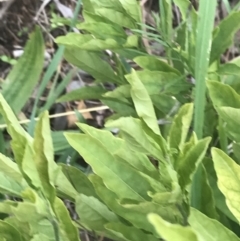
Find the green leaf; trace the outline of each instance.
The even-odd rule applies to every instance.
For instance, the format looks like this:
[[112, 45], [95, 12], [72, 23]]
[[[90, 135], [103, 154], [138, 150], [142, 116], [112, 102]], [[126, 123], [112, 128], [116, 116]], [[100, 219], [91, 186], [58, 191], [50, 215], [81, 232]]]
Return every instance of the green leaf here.
[[170, 130], [168, 142], [170, 147], [173, 148], [177, 149], [181, 151], [186, 140], [189, 130], [192, 121], [193, 111], [193, 105], [192, 103], [190, 104], [186, 104], [181, 107], [178, 113], [174, 118], [173, 123]]
[[112, 110], [119, 114], [121, 116], [131, 116], [135, 117], [137, 116], [136, 111], [134, 108], [133, 104], [129, 103], [126, 102], [125, 99], [121, 99], [107, 98], [105, 97], [100, 99], [102, 103], [106, 105]]
[[201, 202], [201, 206], [199, 210], [204, 214], [208, 216], [209, 218], [213, 218], [218, 219], [218, 215], [216, 211], [215, 205], [215, 201], [213, 195], [213, 194], [209, 181], [208, 182], [207, 172], [204, 166], [202, 164], [201, 169], [202, 167], [202, 173], [201, 177], [202, 179], [201, 181], [202, 185], [203, 195], [200, 197], [203, 199], [199, 202]]
[[157, 215], [152, 213], [148, 215], [148, 218], [150, 222], [155, 228], [159, 235], [167, 241], [171, 241], [175, 240], [180, 241], [201, 241], [201, 239], [198, 239], [197, 235], [192, 228], [188, 227], [184, 227], [177, 224], [172, 224], [163, 220], [160, 216]]
[[218, 70], [218, 74], [223, 75], [232, 75], [230, 76], [234, 75], [239, 76], [240, 68], [239, 66], [233, 63], [227, 63], [220, 65]]
[[126, 76], [127, 79], [131, 86], [131, 95], [137, 112], [138, 116], [144, 120], [145, 122], [155, 133], [160, 135], [160, 131], [158, 126], [156, 117], [152, 103], [152, 102], [144, 86], [138, 77], [137, 72], [133, 69], [131, 75]]
[[19, 183], [26, 185], [26, 184], [23, 179], [23, 177], [16, 163], [14, 162], [9, 158], [0, 153], [0, 163], [1, 169], [0, 171], [4, 173], [7, 176], [13, 180], [17, 181]]
[[67, 61], [71, 63], [90, 74], [96, 79], [100, 80], [103, 82], [111, 82], [116, 83], [121, 82], [115, 74], [110, 65], [105, 61], [101, 58], [99, 53], [96, 53], [78, 49], [79, 48], [66, 48], [65, 51], [64, 57], [65, 57]]
[[240, 26], [240, 12], [233, 12], [230, 14], [224, 19], [220, 22], [220, 24], [216, 27], [217, 33], [214, 37], [212, 44], [211, 52], [210, 63], [212, 63], [220, 58], [221, 54], [229, 47], [230, 47], [233, 41], [234, 34], [239, 30]]
[[187, 151], [183, 154], [179, 156], [175, 163], [175, 167], [179, 175], [179, 183], [183, 190], [191, 181], [192, 177], [198, 166], [200, 164], [204, 157], [206, 153], [209, 144], [212, 138], [208, 137], [189, 145], [186, 145]]
[[57, 101], [58, 102], [65, 102], [79, 100], [93, 99], [97, 99], [101, 98], [104, 93], [106, 93], [106, 91], [103, 87], [97, 86], [90, 86], [92, 87], [87, 86], [70, 92], [60, 97]]
[[132, 151], [134, 151], [146, 154], [150, 154], [157, 158], [163, 158], [163, 156], [161, 148], [145, 133], [143, 128], [144, 126], [141, 120], [132, 118], [130, 117], [123, 117], [119, 119], [114, 121], [108, 121], [106, 125], [104, 126], [109, 127], [118, 128], [121, 130], [121, 134], [124, 140], [128, 143], [129, 147]]
[[82, 224], [88, 228], [89, 229], [99, 231], [103, 231], [105, 230], [104, 225], [110, 222], [119, 222], [119, 220], [117, 216], [112, 212], [101, 202], [96, 198], [94, 197], [89, 197], [82, 194], [81, 194], [76, 197], [76, 210], [80, 218]]
[[58, 219], [60, 231], [64, 241], [80, 241], [79, 237], [79, 233], [78, 230], [73, 223], [69, 213], [66, 207], [60, 198], [56, 198], [54, 202], [54, 210]]
[[5, 222], [1, 220], [0, 221], [0, 231], [2, 240], [7, 241], [22, 241], [22, 240], [19, 230], [17, 230], [11, 225], [6, 222]]
[[[104, 147], [100, 142], [90, 136], [79, 134], [75, 134], [67, 133], [66, 136], [67, 139], [73, 148], [77, 150], [83, 157], [88, 164], [90, 164], [94, 172], [102, 178], [105, 184], [121, 198], [127, 198], [131, 197], [131, 199], [141, 201], [148, 200], [149, 198], [146, 191], [153, 190], [148, 182], [139, 172], [132, 168], [127, 164], [115, 159], [113, 155], [108, 151]], [[141, 183], [141, 186], [138, 185]]]
[[125, 47], [131, 48], [134, 47], [138, 47], [138, 37], [133, 35], [128, 37], [127, 38], [122, 40], [120, 44], [119, 41], [120, 39], [108, 38], [104, 40], [100, 39], [99, 39], [89, 34], [88, 36], [87, 34], [83, 35], [78, 33], [69, 33], [65, 36], [61, 36], [56, 39], [55, 42], [60, 45], [63, 45], [69, 48], [76, 48], [80, 50], [91, 51], [104, 51], [105, 49], [116, 50], [121, 49]]
[[44, 112], [45, 113], [42, 113], [36, 127], [34, 135], [34, 144], [33, 142], [35, 152], [34, 159], [41, 182], [42, 183], [43, 191], [50, 203], [53, 205], [56, 194], [54, 184], [54, 182], [56, 178], [57, 173], [59, 169], [54, 161], [54, 157], [53, 146], [51, 136], [51, 131], [50, 129], [48, 113]]
[[87, 196], [90, 196], [97, 197], [94, 188], [92, 184], [89, 180], [87, 176], [80, 170], [74, 167], [63, 164], [61, 164], [61, 166], [63, 170], [63, 172], [77, 192], [83, 194]]
[[217, 81], [208, 81], [207, 84], [209, 91], [209, 93], [215, 107], [220, 107], [224, 106], [236, 108], [240, 108], [240, 96], [231, 86], [221, 83]]
[[103, 183], [102, 179], [95, 175], [93, 175], [89, 176], [90, 180], [93, 184], [97, 193], [103, 202], [112, 210], [117, 214], [131, 223], [136, 227], [153, 233], [155, 237], [158, 237], [154, 229], [150, 223], [148, 223], [146, 213], [141, 212], [130, 209], [125, 208], [118, 202], [118, 198], [115, 193], [109, 190]]
[[197, 210], [192, 208], [191, 209], [191, 213], [189, 218], [188, 221], [191, 226], [197, 234], [197, 235], [202, 238], [199, 240], [215, 241], [219, 241], [223, 240], [228, 241], [239, 241], [240, 239], [230, 230], [226, 228], [226, 227], [216, 220], [210, 218], [206, 216]]
[[114, 155], [115, 154], [119, 151], [118, 150], [122, 148], [124, 144], [124, 141], [121, 139], [120, 138], [116, 138], [110, 131], [102, 130], [97, 129], [86, 124], [80, 123], [76, 123], [77, 126], [86, 134], [99, 141], [110, 153]]
[[8, 104], [0, 93], [0, 111], [3, 116], [6, 123], [8, 132], [11, 136], [12, 140], [11, 144], [15, 159], [18, 165], [18, 167], [22, 174], [24, 178], [30, 186], [40, 187], [41, 185], [39, 177], [37, 173], [36, 167], [33, 161], [33, 149], [32, 144], [33, 140], [31, 136], [27, 134], [19, 123], [13, 112]]
[[105, 228], [118, 237], [122, 240], [127, 241], [137, 241], [142, 240], [153, 241], [157, 241], [158, 239], [152, 235], [151, 234], [147, 234], [141, 230], [131, 226], [127, 226], [122, 223], [109, 223], [105, 225]]
[[172, 223], [183, 223], [183, 218], [181, 213], [176, 203], [167, 203], [165, 198], [163, 194], [163, 201], [161, 204], [154, 202], [142, 202], [138, 204], [122, 204], [123, 207], [130, 211], [133, 211], [141, 213], [142, 213], [146, 218], [149, 213], [155, 213], [162, 217], [163, 219], [168, 221]]
[[43, 67], [44, 57], [44, 45], [43, 38], [41, 33], [40, 28], [36, 28], [35, 32], [31, 34], [30, 39], [27, 44], [24, 50], [24, 54], [20, 58], [17, 63], [7, 77], [2, 87], [2, 94], [11, 107], [14, 112], [18, 114], [30, 97], [35, 86], [39, 80], [40, 75]]
[[78, 26], [76, 27], [82, 30], [86, 30], [91, 33], [98, 38], [102, 39], [113, 38], [114, 38], [117, 42], [119, 38], [120, 40], [125, 42], [125, 38], [126, 40], [127, 36], [123, 28], [115, 24], [109, 24], [102, 22], [87, 22], [89, 21], [76, 25]]
[[[18, 220], [21, 220], [21, 222], [30, 222], [30, 224], [36, 225], [39, 221], [44, 219], [49, 218], [50, 215], [48, 206], [46, 206], [46, 200], [40, 198], [38, 194], [32, 189], [28, 188], [22, 192], [22, 197], [23, 201], [22, 202], [18, 202], [16, 207], [14, 206], [13, 205], [9, 211], [16, 216]], [[27, 213], [28, 215], [25, 214]]]
[[224, 195], [226, 199], [226, 203], [232, 213], [237, 219], [239, 222], [240, 220], [239, 200], [240, 196], [240, 167], [227, 155], [222, 151], [216, 148], [212, 148], [212, 154], [214, 165], [218, 180], [218, 186], [221, 191]]
[[24, 189], [26, 186], [27, 185], [23, 185], [5, 174], [4, 172], [0, 172], [0, 193], [4, 194], [11, 195], [19, 197], [21, 197], [21, 193]]
[[[128, 6], [128, 8], [126, 7], [126, 3], [122, 5], [120, 1], [112, 1], [106, 0], [104, 1], [91, 3], [93, 4], [95, 14], [96, 14], [109, 20], [114, 23], [127, 28], [135, 28], [136, 26], [136, 22], [134, 18], [130, 15], [128, 14], [133, 14], [138, 8], [133, 12], [131, 7], [131, 12]], [[134, 17], [137, 17], [134, 13]]]
[[135, 19], [136, 22], [140, 22], [141, 20], [141, 12], [140, 5], [137, 1], [133, 0], [119, 0], [121, 3], [124, 9], [125, 9], [129, 16], [130, 16]]
[[177, 69], [172, 68], [172, 67], [165, 62], [156, 57], [152, 56], [139, 56], [141, 57], [136, 57], [134, 60], [141, 68], [146, 69], [152, 71], [156, 71], [169, 72], [174, 73], [178, 75], [180, 75], [180, 74]]
[[224, 129], [226, 130], [228, 137], [232, 140], [237, 141], [235, 142], [240, 142], [240, 131], [238, 131], [239, 122], [240, 118], [240, 109], [238, 108], [239, 109], [228, 107], [220, 107], [222, 108], [217, 108], [217, 111], [220, 117], [224, 120], [226, 124], [225, 123]]

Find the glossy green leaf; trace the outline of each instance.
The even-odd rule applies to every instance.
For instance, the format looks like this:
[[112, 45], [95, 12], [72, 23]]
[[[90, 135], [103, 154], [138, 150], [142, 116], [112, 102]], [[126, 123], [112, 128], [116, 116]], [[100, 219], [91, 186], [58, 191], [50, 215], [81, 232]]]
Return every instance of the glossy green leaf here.
[[99, 231], [103, 231], [105, 230], [104, 225], [110, 222], [119, 222], [119, 220], [117, 216], [112, 212], [101, 202], [96, 198], [92, 197], [89, 197], [82, 194], [81, 194], [77, 196], [76, 201], [76, 210], [80, 218], [82, 224], [88, 228], [89, 229]]
[[236, 12], [234, 11], [223, 20], [220, 23], [217, 27], [217, 34], [214, 36], [212, 44], [211, 52], [210, 63], [212, 63], [220, 58], [220, 55], [229, 47], [230, 47], [233, 41], [234, 34], [239, 30], [240, 26], [240, 12]]
[[[68, 211], [62, 200], [58, 198], [57, 197], [54, 201], [54, 210], [58, 219], [59, 224], [60, 232], [63, 237], [63, 240], [66, 241], [72, 241], [72, 240], [76, 241], [80, 241], [79, 234], [78, 230], [72, 221], [72, 220]], [[57, 223], [56, 225], [58, 225]]]
[[240, 167], [227, 155], [222, 151], [216, 148], [212, 148], [212, 154], [214, 165], [218, 180], [218, 186], [221, 191], [224, 195], [226, 199], [226, 203], [232, 213], [236, 218], [239, 222], [240, 220], [239, 201], [238, 201], [240, 197]]
[[[90, 164], [94, 172], [102, 178], [105, 184], [121, 198], [127, 198], [131, 197], [131, 199], [136, 200], [143, 201], [149, 199], [146, 191], [153, 190], [147, 180], [143, 178], [139, 172], [132, 168], [127, 164], [115, 159], [113, 155], [108, 151], [103, 146], [100, 142], [93, 138], [89, 136], [80, 134], [73, 134], [67, 133], [66, 137], [73, 148], [77, 150], [83, 157], [88, 164]], [[141, 183], [141, 186], [138, 185]], [[91, 147], [91, 149], [88, 148]]]
[[164, 220], [159, 216], [155, 214], [150, 214], [149, 213], [148, 218], [150, 222], [155, 228], [159, 235], [167, 241], [171, 241], [175, 240], [182, 241], [204, 241], [200, 239], [198, 239], [197, 235], [193, 229], [189, 227], [179, 226], [181, 225], [176, 224], [172, 224]]
[[219, 107], [226, 106], [236, 108], [240, 108], [240, 96], [231, 86], [215, 81], [208, 81], [207, 84], [209, 91], [210, 96], [212, 101], [213, 101], [214, 106]]
[[43, 38], [41, 33], [40, 28], [36, 28], [35, 32], [31, 34], [30, 39], [27, 44], [24, 50], [24, 54], [20, 58], [17, 63], [7, 77], [2, 87], [2, 94], [13, 110], [17, 115], [22, 108], [28, 100], [31, 95], [34, 88], [38, 81], [43, 67], [44, 55], [44, 45]]
[[189, 130], [192, 121], [193, 111], [193, 105], [192, 103], [190, 104], [186, 104], [180, 108], [179, 112], [178, 113], [174, 118], [173, 123], [170, 130], [168, 143], [171, 148], [176, 148], [174, 149], [182, 150], [184, 144], [186, 140]]
[[139, 78], [136, 71], [134, 70], [133, 69], [131, 75], [126, 76], [127, 79], [131, 86], [131, 96], [133, 100], [138, 116], [143, 119], [148, 126], [157, 134], [161, 134], [158, 126], [156, 117], [152, 103], [152, 102], [147, 92], [147, 91]]
[[99, 86], [93, 86], [89, 87], [87, 86], [70, 92], [60, 97], [57, 101], [58, 102], [63, 102], [79, 100], [92, 99], [97, 99], [101, 98], [104, 93], [106, 93], [106, 90], [103, 88]]
[[197, 234], [197, 235], [202, 238], [200, 240], [216, 241], [220, 241], [224, 240], [229, 241], [239, 241], [240, 239], [239, 237], [230, 230], [228, 229], [222, 224], [216, 220], [210, 218], [206, 216], [197, 210], [192, 208], [191, 209], [191, 213], [189, 218], [188, 221], [191, 226]]

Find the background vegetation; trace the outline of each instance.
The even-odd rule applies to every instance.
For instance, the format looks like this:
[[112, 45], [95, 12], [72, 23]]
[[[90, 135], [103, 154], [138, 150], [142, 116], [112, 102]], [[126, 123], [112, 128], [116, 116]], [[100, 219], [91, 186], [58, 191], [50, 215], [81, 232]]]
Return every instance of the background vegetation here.
[[[239, 163], [240, 132], [238, 131], [240, 114], [240, 88], [239, 33], [240, 21], [239, 3], [232, 1], [201, 0], [197, 1], [179, 0], [146, 1], [78, 0], [75, 4], [70, 1], [45, 1], [41, 4], [37, 1], [10, 1], [3, 3], [0, 18], [6, 19], [2, 26], [1, 84], [0, 107], [1, 118], [0, 189], [1, 196], [0, 209], [0, 240], [15, 241], [62, 240], [66, 241], [85, 240], [115, 240], [119, 241], [160, 240], [172, 241], [177, 240], [191, 241], [216, 240], [240, 240], [239, 223], [240, 217], [239, 200], [240, 196]], [[15, 49], [16, 44], [25, 45], [24, 50]], [[13, 13], [20, 10], [16, 18]]]

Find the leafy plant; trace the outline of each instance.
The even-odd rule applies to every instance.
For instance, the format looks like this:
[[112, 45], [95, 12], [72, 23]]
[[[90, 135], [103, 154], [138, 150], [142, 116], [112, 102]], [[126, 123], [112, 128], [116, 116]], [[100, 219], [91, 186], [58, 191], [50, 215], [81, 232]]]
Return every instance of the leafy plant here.
[[[238, 240], [240, 213], [238, 205], [239, 201], [239, 156], [240, 136], [238, 130], [240, 102], [239, 73], [239, 58], [233, 59], [230, 63], [220, 64], [220, 56], [231, 45], [234, 35], [238, 29], [240, 13], [229, 8], [229, 15], [213, 29], [214, 14], [216, 1], [199, 0], [200, 7], [198, 12], [193, 8], [188, 0], [173, 0], [181, 13], [182, 20], [177, 29], [173, 29], [171, 0], [160, 1], [160, 18], [155, 16], [156, 24], [155, 28], [145, 26], [139, 23], [142, 17], [138, 1], [84, 0], [84, 22], [77, 25], [82, 34], [73, 33], [57, 38], [56, 42], [62, 46], [55, 60], [59, 61], [65, 47], [64, 56], [68, 61], [92, 75], [96, 80], [94, 86], [82, 88], [61, 97], [58, 101], [98, 98], [116, 112], [108, 119], [105, 130], [99, 130], [82, 123], [77, 123], [81, 133], [64, 133], [68, 143], [63, 139], [63, 133], [51, 133], [48, 121], [48, 113], [44, 112], [36, 126], [33, 138], [21, 127], [7, 103], [13, 108], [14, 112], [18, 112], [24, 102], [12, 104], [4, 90], [0, 98], [0, 110], [8, 127], [8, 131], [12, 139], [11, 145], [15, 162], [1, 153], [0, 158], [0, 192], [5, 195], [5, 200], [0, 203], [0, 213], [4, 213], [0, 225], [1, 240], [79, 240], [79, 229], [85, 229], [118, 241], [157, 240], [163, 239], [167, 241]], [[61, 136], [58, 146], [72, 146], [90, 166], [93, 171], [88, 176], [75, 167], [54, 163], [54, 149], [50, 135]], [[161, 44], [166, 54], [165, 58], [148, 54], [148, 47], [144, 44], [143, 37]], [[115, 87], [113, 91], [108, 91], [105, 87], [105, 83], [110, 83]], [[42, 110], [46, 110], [57, 97], [51, 98]], [[71, 202], [74, 210], [68, 210], [63, 201]], [[140, 69], [134, 70], [129, 63], [130, 58]], [[110, 132], [113, 127], [120, 131], [115, 136]], [[37, 41], [36, 36], [41, 33], [37, 30], [31, 37]], [[111, 50], [111, 57], [105, 54], [104, 50]], [[21, 59], [14, 68], [20, 68]], [[34, 46], [34, 40], [27, 45]], [[33, 129], [33, 124], [29, 129], [30, 134]], [[53, 67], [46, 75], [53, 72]], [[48, 78], [44, 77], [44, 85]]]

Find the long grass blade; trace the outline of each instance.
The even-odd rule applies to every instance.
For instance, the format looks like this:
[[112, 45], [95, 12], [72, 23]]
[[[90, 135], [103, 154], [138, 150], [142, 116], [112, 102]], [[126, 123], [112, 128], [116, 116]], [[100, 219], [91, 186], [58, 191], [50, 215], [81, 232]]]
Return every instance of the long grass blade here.
[[[215, 14], [217, 2], [216, 0], [200, 0], [199, 11], [198, 23], [197, 28], [196, 53], [195, 59], [195, 72], [196, 86], [194, 104], [195, 109], [194, 114], [194, 131], [196, 132], [198, 139], [202, 138], [203, 133], [204, 115], [205, 103], [206, 81], [209, 63], [210, 52], [212, 37], [212, 30], [213, 30]], [[201, 205], [200, 201], [201, 199], [201, 164], [193, 178], [191, 198], [191, 205], [196, 208], [199, 209]]]

